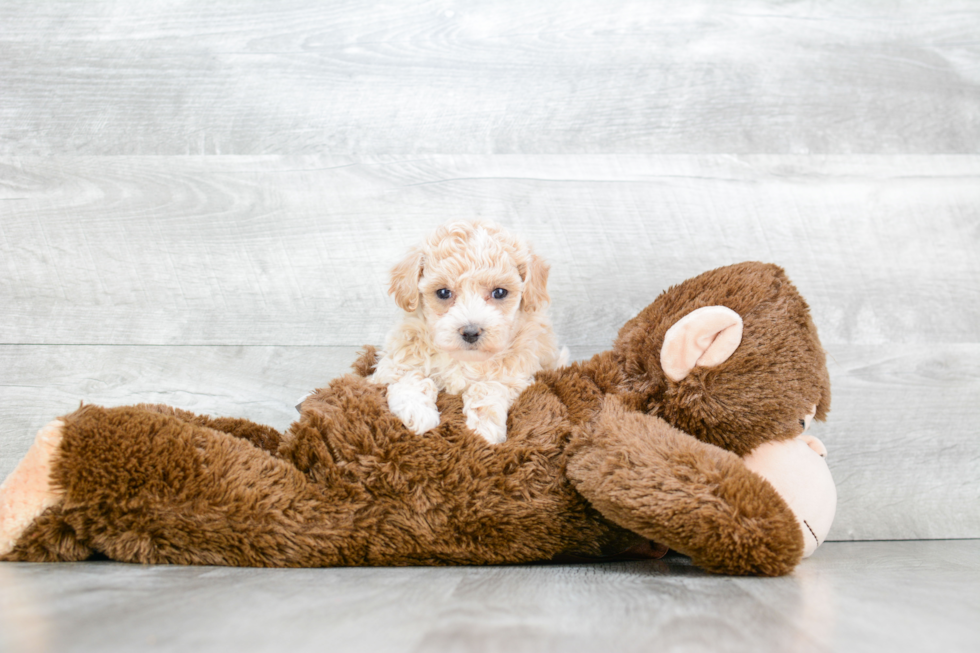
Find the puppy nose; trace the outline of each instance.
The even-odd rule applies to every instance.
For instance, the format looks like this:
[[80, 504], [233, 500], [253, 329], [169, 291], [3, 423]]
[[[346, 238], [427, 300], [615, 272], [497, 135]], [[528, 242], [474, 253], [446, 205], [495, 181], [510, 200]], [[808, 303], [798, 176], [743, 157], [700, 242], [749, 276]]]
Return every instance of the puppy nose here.
[[471, 344], [476, 342], [482, 334], [482, 329], [474, 325], [468, 325], [460, 329], [460, 335], [466, 342]]

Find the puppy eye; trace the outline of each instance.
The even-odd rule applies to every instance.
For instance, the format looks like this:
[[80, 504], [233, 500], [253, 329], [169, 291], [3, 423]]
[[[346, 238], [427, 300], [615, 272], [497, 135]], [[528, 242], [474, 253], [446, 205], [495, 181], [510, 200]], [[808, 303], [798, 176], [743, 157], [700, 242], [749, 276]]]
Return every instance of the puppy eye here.
[[449, 289], [443, 288], [436, 291], [436, 295], [439, 299], [444, 300], [450, 299], [452, 297], [452, 293]]
[[799, 423], [805, 430], [806, 426], [806, 423], [804, 419], [799, 419]]
[[491, 294], [493, 298], [499, 300], [504, 299], [508, 294], [508, 290], [501, 288], [497, 288], [493, 290]]

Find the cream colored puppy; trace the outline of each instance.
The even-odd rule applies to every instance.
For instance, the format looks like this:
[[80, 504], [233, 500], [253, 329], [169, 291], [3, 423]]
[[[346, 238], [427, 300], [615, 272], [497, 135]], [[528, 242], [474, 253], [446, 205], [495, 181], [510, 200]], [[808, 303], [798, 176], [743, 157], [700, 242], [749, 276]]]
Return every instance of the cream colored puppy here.
[[468, 427], [491, 443], [505, 442], [507, 411], [520, 392], [530, 384], [536, 371], [558, 367], [567, 362], [567, 350], [558, 351], [546, 307], [550, 299], [546, 287], [549, 268], [523, 241], [492, 223], [458, 222], [441, 226], [392, 270], [389, 292], [405, 313], [403, 321], [389, 333], [382, 356], [371, 380], [388, 386], [387, 396], [390, 409], [410, 429], [420, 435], [436, 427], [441, 419], [435, 402], [439, 391], [461, 394]]

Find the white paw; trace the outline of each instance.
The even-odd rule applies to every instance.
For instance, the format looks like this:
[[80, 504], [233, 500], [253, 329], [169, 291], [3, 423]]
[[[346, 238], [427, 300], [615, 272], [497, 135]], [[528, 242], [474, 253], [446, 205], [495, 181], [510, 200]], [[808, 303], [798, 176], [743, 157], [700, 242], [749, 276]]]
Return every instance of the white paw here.
[[391, 412], [400, 419], [407, 428], [418, 435], [423, 434], [437, 427], [440, 422], [440, 414], [437, 408], [433, 397], [396, 382], [388, 387], [388, 402]]
[[467, 417], [466, 426], [482, 437], [490, 444], [499, 444], [505, 442], [507, 438], [506, 425], [506, 415], [501, 416], [488, 407], [481, 407], [464, 411]]
[[393, 413], [400, 418], [404, 425], [413, 432], [419, 435], [423, 434], [439, 426], [440, 422], [440, 414], [436, 408], [418, 405], [412, 406], [405, 406], [403, 410], [397, 410], [393, 409]]
[[62, 493], [51, 489], [50, 480], [50, 463], [52, 454], [61, 445], [63, 422], [55, 419], [39, 431], [34, 442], [25, 456], [11, 474], [0, 485], [0, 556], [12, 551], [18, 539], [37, 517], [60, 500]]

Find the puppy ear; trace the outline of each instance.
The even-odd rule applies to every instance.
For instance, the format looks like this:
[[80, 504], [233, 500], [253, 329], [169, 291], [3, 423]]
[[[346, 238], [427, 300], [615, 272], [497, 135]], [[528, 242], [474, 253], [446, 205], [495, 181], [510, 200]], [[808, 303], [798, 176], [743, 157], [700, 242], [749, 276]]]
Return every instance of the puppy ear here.
[[389, 294], [393, 296], [398, 306], [408, 312], [414, 311], [418, 307], [419, 299], [418, 283], [423, 271], [423, 254], [421, 249], [413, 248], [406, 257], [392, 268]]
[[524, 281], [524, 288], [522, 296], [522, 307], [529, 312], [534, 312], [542, 309], [551, 301], [547, 289], [547, 282], [550, 268], [546, 262], [534, 253], [530, 253], [526, 264], [519, 270]]
[[734, 352], [740, 344], [743, 326], [742, 318], [735, 311], [723, 306], [707, 306], [695, 310], [685, 316], [669, 328], [665, 335], [661, 355], [661, 366], [666, 376], [673, 381], [677, 382], [685, 378], [695, 366], [714, 367], [726, 361]]

